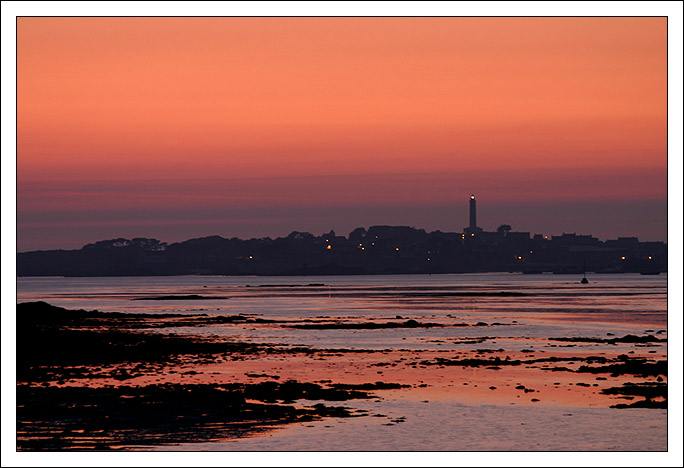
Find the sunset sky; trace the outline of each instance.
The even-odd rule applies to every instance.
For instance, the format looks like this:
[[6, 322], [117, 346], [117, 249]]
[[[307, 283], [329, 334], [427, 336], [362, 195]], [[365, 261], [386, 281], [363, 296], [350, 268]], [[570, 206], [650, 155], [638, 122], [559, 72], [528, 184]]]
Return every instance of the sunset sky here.
[[552, 235], [573, 232], [607, 238], [636, 235], [642, 240], [667, 240], [667, 18], [513, 18], [18, 18], [17, 28], [17, 250], [78, 248], [89, 242], [120, 237], [152, 237], [169, 242], [210, 235], [241, 237], [283, 236], [294, 230], [345, 235], [356, 227], [383, 224], [416, 226], [427, 230], [460, 231], [468, 224], [468, 198], [473, 192], [478, 200], [478, 225], [489, 231], [506, 222], [515, 230]]

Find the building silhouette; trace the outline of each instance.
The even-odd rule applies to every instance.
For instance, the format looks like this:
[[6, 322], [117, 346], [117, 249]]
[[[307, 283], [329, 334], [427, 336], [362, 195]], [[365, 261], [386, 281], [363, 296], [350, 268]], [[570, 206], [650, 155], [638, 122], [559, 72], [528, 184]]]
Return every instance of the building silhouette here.
[[526, 274], [547, 272], [564, 274], [599, 273], [638, 273], [654, 275], [667, 271], [667, 245], [663, 242], [641, 242], [635, 237], [622, 237], [602, 241], [590, 235], [567, 233], [551, 236], [512, 231], [510, 224], [502, 224], [494, 231], [486, 231], [477, 225], [477, 203], [473, 194], [469, 198], [469, 225], [460, 232], [425, 231], [414, 227], [379, 225], [355, 228], [347, 237], [338, 235], [333, 231], [316, 236], [307, 232], [294, 231], [286, 237], [241, 239], [221, 237], [217, 235], [168, 244], [155, 239], [135, 238], [131, 240], [122, 238], [99, 241], [77, 250], [34, 251], [17, 254], [17, 276], [146, 276], [200, 274], [225, 275], [318, 275], [363, 274], [421, 274], [485, 272], [520, 272]]
[[478, 234], [481, 234], [483, 230], [477, 226], [476, 201], [474, 194], [471, 194], [469, 202], [469, 226], [463, 229], [465, 235], [468, 236], [473, 237]]

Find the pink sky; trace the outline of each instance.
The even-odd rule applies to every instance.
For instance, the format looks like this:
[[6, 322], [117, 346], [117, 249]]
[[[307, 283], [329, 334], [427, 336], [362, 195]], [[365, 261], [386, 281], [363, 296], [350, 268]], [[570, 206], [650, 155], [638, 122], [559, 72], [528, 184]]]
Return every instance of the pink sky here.
[[635, 235], [645, 240], [667, 240], [667, 43], [665, 18], [19, 18], [17, 40], [18, 142], [18, 249], [77, 248], [88, 242], [115, 237], [155, 237], [166, 242], [217, 234], [225, 237], [280, 236], [295, 230], [347, 233], [356, 227], [377, 224], [411, 225], [429, 230], [460, 231], [467, 223], [467, 196], [477, 193], [480, 226], [491, 231], [504, 222], [519, 230], [558, 234], [565, 232], [591, 233], [602, 238]]

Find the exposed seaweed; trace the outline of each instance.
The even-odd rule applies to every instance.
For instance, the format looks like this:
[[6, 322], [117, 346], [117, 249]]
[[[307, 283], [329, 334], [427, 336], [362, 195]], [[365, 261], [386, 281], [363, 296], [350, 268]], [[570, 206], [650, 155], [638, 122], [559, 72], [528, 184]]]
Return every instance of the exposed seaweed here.
[[260, 384], [224, 385], [186, 385], [168, 384], [139, 387], [120, 386], [115, 388], [44, 387], [18, 386], [17, 391], [17, 450], [107, 450], [140, 446], [175, 444], [199, 440], [207, 441], [244, 437], [276, 425], [319, 419], [323, 417], [349, 417], [363, 415], [343, 407], [333, 407], [318, 403], [312, 406], [298, 407], [274, 403], [277, 399], [288, 401], [299, 399], [341, 401], [356, 398], [369, 398], [368, 393], [347, 391], [291, 381], [281, 384], [270, 382]]
[[648, 343], [667, 342], [667, 338], [658, 338], [652, 335], [640, 336], [628, 334], [622, 337], [611, 338], [607, 339], [599, 338], [577, 337], [571, 337], [549, 338], [552, 341], [571, 342], [594, 343], [616, 344], [619, 343]]

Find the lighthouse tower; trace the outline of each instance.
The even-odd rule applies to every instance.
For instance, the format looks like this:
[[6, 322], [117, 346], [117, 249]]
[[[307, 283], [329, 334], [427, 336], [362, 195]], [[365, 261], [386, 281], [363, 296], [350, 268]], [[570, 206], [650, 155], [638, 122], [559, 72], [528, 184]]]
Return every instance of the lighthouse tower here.
[[477, 229], [476, 216], [476, 200], [474, 195], [472, 195], [471, 194], [469, 203], [470, 205], [470, 222], [469, 227], [472, 231], [473, 230]]
[[477, 234], [482, 232], [481, 228], [477, 227], [476, 206], [476, 200], [474, 195], [471, 195], [469, 201], [469, 226], [463, 229], [466, 236], [474, 237]]

